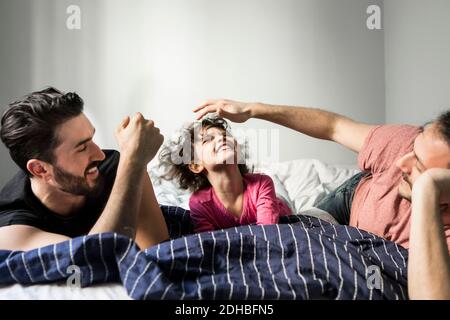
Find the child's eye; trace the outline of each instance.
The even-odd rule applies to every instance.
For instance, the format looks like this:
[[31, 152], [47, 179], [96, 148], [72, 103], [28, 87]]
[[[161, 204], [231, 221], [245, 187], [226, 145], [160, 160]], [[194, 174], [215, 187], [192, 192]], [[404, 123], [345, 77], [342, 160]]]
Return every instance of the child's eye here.
[[204, 138], [202, 142], [202, 144], [206, 144], [204, 143], [208, 142], [212, 141], [213, 138], [210, 136], [208, 136]]

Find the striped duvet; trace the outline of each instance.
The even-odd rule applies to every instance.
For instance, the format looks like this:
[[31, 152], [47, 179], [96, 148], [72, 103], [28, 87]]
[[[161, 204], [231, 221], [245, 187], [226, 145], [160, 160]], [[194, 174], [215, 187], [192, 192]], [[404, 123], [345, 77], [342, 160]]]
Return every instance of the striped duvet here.
[[344, 299], [407, 299], [407, 250], [393, 243], [352, 227], [333, 225], [316, 218], [301, 215], [286, 217], [276, 225], [258, 226], [254, 225], [198, 234], [193, 234], [188, 211], [177, 207], [162, 206], [172, 240], [142, 251], [130, 239], [120, 235], [109, 233], [80, 237], [65, 242], [26, 252], [10, 251], [0, 251], [0, 285], [18, 283], [26, 285], [64, 281], [71, 285], [76, 272], [81, 287], [107, 282], [121, 282], [132, 299]]

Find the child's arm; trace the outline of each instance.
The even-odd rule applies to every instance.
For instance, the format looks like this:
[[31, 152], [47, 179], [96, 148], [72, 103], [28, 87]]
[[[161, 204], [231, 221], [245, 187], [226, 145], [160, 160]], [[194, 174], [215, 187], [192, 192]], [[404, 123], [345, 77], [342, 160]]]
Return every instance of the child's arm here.
[[256, 215], [257, 219], [256, 223], [259, 225], [268, 224], [273, 224], [278, 223], [280, 212], [275, 191], [274, 183], [270, 177], [266, 175], [261, 175], [260, 186], [256, 203], [256, 207], [257, 211]]

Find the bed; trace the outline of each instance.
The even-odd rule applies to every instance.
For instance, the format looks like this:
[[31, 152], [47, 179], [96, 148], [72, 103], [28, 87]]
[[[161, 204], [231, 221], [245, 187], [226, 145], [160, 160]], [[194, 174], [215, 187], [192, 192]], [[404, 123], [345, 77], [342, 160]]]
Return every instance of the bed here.
[[[260, 226], [255, 225], [198, 234], [193, 234], [187, 205], [189, 194], [178, 189], [173, 183], [159, 179], [157, 169], [151, 166], [149, 171], [171, 235], [171, 240], [143, 251], [139, 250], [131, 240], [120, 235], [109, 233], [76, 238], [60, 244], [26, 252], [0, 251], [0, 299], [193, 299], [381, 299], [407, 299], [406, 275], [407, 250], [395, 244], [358, 229], [335, 224], [328, 215], [314, 209], [314, 204], [339, 185], [358, 171], [355, 167], [331, 166], [317, 160], [305, 159], [260, 166], [255, 171], [267, 173], [273, 178], [278, 196], [284, 198], [294, 211], [301, 214], [283, 218], [278, 225]], [[74, 281], [72, 266], [77, 266], [78, 282]]]

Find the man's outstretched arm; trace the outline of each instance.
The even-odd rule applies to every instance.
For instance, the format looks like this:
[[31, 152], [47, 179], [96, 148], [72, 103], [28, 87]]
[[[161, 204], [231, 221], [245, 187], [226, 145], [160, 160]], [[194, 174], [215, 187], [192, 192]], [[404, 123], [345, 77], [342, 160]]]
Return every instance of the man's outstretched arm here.
[[410, 299], [450, 299], [450, 258], [443, 227], [442, 216], [440, 209], [440, 203], [450, 203], [450, 170], [444, 169], [430, 169], [421, 175], [413, 184], [412, 201], [412, 210], [408, 267], [408, 289]]
[[246, 103], [228, 100], [210, 100], [193, 110], [198, 113], [198, 120], [207, 114], [215, 112], [220, 116], [235, 122], [244, 122], [251, 118], [256, 118], [266, 120], [292, 129], [315, 138], [334, 141], [356, 152], [360, 151], [367, 136], [370, 131], [375, 126], [357, 122], [344, 116], [334, 113], [318, 109], [301, 107], [296, 107], [273, 105], [258, 103]]

